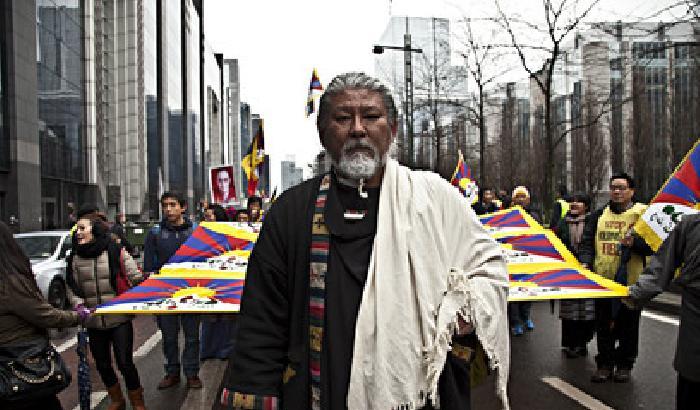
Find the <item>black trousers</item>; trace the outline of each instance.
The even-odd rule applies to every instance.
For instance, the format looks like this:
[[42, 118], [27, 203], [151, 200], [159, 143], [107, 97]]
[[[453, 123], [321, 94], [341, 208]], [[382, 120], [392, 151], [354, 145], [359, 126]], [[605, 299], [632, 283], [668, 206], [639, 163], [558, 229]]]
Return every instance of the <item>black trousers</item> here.
[[591, 340], [595, 331], [595, 320], [581, 320], [561, 319], [562, 327], [562, 346], [570, 348], [584, 348]]
[[676, 409], [679, 410], [693, 410], [697, 409], [700, 402], [700, 382], [695, 382], [683, 377], [682, 375], [678, 374]]
[[126, 383], [127, 389], [132, 390], [138, 389], [141, 386], [137, 370], [133, 360], [133, 329], [131, 321], [127, 321], [114, 328], [106, 329], [88, 329], [90, 350], [95, 361], [96, 367], [105, 386], [110, 387], [118, 383], [118, 378], [112, 366], [110, 350], [111, 345], [117, 365]]
[[[632, 369], [638, 354], [639, 328], [641, 311], [628, 309], [624, 304], [619, 303], [615, 308], [612, 299], [596, 299], [596, 322], [597, 344], [599, 353], [596, 357], [597, 367], [611, 369], [616, 366], [625, 369]], [[616, 308], [617, 312], [612, 311]]]

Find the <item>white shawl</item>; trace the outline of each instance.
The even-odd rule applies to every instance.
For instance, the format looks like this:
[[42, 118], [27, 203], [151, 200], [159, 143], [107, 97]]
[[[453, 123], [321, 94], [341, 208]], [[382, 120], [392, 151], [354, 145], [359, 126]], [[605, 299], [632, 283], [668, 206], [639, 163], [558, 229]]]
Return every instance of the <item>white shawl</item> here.
[[435, 407], [439, 406], [438, 383], [457, 324], [458, 315], [472, 323], [497, 375], [497, 392], [502, 401], [504, 409], [508, 409], [506, 388], [510, 359], [507, 308], [508, 274], [499, 246], [482, 227], [468, 203], [454, 187], [434, 173], [412, 171], [390, 159], [386, 166], [381, 188], [377, 229], [367, 278], [357, 319], [352, 366], [347, 404], [349, 410], [420, 408], [430, 399]]

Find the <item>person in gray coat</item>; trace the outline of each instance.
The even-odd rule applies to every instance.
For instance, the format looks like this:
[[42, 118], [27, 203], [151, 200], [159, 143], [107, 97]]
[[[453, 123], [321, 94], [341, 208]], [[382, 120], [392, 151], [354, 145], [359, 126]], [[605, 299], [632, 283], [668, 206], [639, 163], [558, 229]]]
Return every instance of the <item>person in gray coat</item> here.
[[[660, 247], [636, 283], [629, 288], [629, 298], [623, 300], [628, 306], [640, 307], [668, 288], [672, 281], [682, 289], [682, 301], [676, 354], [674, 361], [674, 367], [678, 373], [676, 408], [679, 410], [696, 409], [700, 400], [700, 331], [700, 214], [684, 216]], [[675, 272], [680, 267], [680, 274], [674, 280]]]
[[[72, 305], [85, 307], [92, 309], [113, 299], [119, 294], [119, 280], [126, 281], [125, 286], [132, 286], [141, 282], [144, 278], [130, 254], [114, 241], [109, 233], [109, 228], [99, 215], [85, 215], [78, 220], [74, 238], [73, 250], [67, 262], [67, 281]], [[145, 410], [143, 391], [137, 369], [133, 360], [133, 327], [131, 322], [132, 316], [126, 315], [94, 315], [84, 325], [88, 330], [90, 350], [99, 374], [106, 388], [111, 401], [108, 410], [125, 410], [126, 402], [112, 364], [112, 351], [118, 368], [124, 377], [133, 410]]]

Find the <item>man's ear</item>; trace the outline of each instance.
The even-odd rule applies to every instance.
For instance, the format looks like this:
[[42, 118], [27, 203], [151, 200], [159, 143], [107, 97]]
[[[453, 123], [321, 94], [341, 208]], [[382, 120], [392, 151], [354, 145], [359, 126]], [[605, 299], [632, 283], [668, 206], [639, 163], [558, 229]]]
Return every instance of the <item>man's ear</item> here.
[[390, 127], [392, 136], [392, 140], [396, 138], [398, 130], [398, 124], [397, 120], [394, 120]]
[[317, 123], [317, 131], [319, 136], [319, 140], [321, 144], [325, 149], [326, 147], [324, 133], [324, 129], [322, 128], [320, 123]]

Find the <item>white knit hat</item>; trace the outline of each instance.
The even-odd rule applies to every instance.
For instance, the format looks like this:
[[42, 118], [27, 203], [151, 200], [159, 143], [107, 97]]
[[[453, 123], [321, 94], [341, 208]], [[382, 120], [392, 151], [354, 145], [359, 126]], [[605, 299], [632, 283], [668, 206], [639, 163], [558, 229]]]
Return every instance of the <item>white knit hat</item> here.
[[511, 198], [515, 198], [517, 194], [523, 194], [528, 198], [530, 198], [530, 195], [528, 189], [524, 186], [518, 186], [513, 190]]

